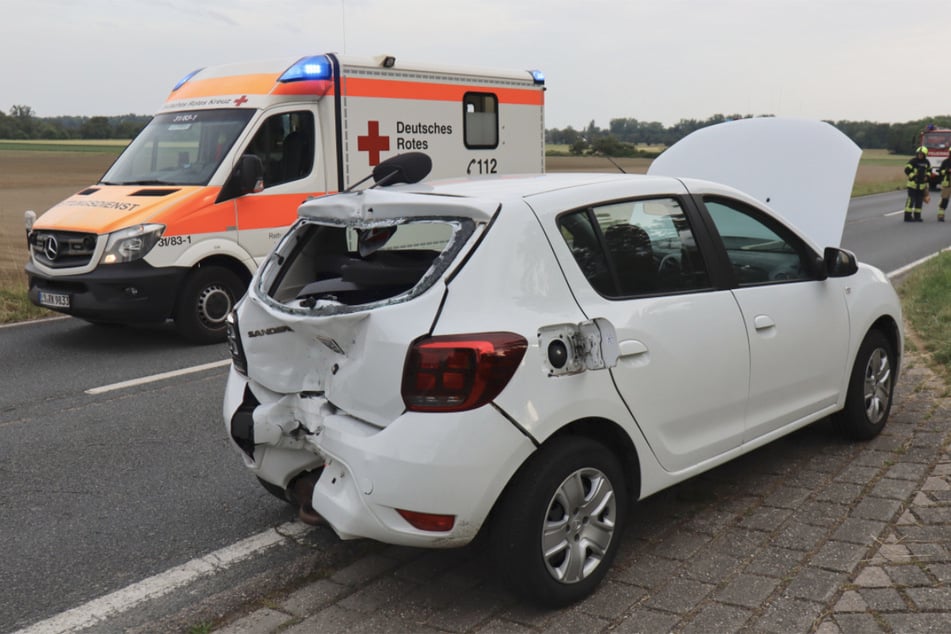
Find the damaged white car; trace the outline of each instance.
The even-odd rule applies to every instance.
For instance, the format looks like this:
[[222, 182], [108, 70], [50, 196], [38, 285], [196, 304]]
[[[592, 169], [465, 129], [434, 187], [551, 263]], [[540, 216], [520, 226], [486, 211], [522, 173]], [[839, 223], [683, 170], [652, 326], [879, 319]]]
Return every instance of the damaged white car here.
[[[860, 440], [878, 435], [887, 421], [902, 354], [900, 303], [886, 276], [838, 247], [859, 154], [858, 147], [826, 123], [756, 118], [700, 130], [656, 159], [649, 175], [555, 174], [380, 186], [307, 201], [299, 219], [259, 271], [229, 323], [232, 364], [222, 411], [229, 436], [252, 473], [276, 496], [298, 505], [305, 521], [325, 521], [342, 539], [363, 538], [420, 547], [461, 547], [484, 529], [492, 556], [516, 591], [543, 604], [564, 605], [591, 593], [612, 563], [631, 503], [833, 414], [846, 434]], [[405, 154], [377, 167], [376, 176], [411, 182], [422, 177], [425, 157]], [[760, 166], [758, 145], [788, 148]]]

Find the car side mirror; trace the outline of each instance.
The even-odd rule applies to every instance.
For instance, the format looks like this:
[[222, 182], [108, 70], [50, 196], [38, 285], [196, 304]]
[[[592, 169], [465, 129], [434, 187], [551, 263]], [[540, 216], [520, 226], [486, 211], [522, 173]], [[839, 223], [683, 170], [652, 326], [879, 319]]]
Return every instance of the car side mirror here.
[[846, 277], [854, 274], [858, 271], [858, 267], [855, 255], [851, 252], [844, 249], [826, 246], [823, 257], [826, 271], [829, 277]]
[[243, 154], [240, 158], [235, 170], [235, 181], [238, 185], [239, 191], [238, 195], [243, 195], [249, 193], [256, 193], [264, 190], [263, 175], [264, 170], [262, 160], [257, 155], [251, 154]]

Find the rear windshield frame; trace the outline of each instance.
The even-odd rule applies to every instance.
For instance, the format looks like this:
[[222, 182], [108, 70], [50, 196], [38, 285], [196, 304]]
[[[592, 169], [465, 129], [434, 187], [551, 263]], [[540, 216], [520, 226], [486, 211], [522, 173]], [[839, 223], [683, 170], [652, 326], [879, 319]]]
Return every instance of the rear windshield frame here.
[[[359, 222], [322, 218], [300, 218], [281, 240], [261, 268], [254, 289], [256, 296], [267, 305], [281, 312], [298, 315], [321, 316], [359, 312], [408, 301], [427, 291], [445, 272], [454, 261], [475, 231], [476, 223], [472, 218], [458, 217], [426, 216]], [[285, 277], [315, 235], [314, 231], [322, 227], [341, 230], [354, 229], [379, 229], [385, 227], [424, 223], [448, 225], [453, 231], [445, 246], [414, 285], [406, 290], [378, 300], [350, 304], [326, 301], [316, 301], [312, 306], [302, 307], [300, 297], [276, 299], [283, 289], [282, 285]], [[348, 251], [348, 258], [360, 258], [355, 252]]]

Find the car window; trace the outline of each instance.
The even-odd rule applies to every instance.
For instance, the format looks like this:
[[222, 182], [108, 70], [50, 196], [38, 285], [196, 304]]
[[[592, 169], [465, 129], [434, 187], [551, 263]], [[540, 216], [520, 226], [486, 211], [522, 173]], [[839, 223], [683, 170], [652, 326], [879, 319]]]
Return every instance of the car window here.
[[300, 179], [310, 174], [313, 167], [314, 151], [313, 147], [315, 136], [313, 114], [307, 111], [301, 111], [271, 115], [260, 127], [245, 152], [257, 155], [261, 159], [264, 170], [263, 178], [265, 188]]
[[690, 291], [710, 288], [709, 278], [689, 224], [678, 201], [672, 198], [618, 202], [568, 213], [559, 218], [559, 228], [582, 272], [597, 292], [606, 297], [619, 298], [639, 295]]
[[726, 199], [705, 199], [705, 205], [722, 240], [739, 286], [814, 279], [806, 259], [811, 251], [807, 245], [790, 231], [775, 221], [764, 217], [740, 202]]

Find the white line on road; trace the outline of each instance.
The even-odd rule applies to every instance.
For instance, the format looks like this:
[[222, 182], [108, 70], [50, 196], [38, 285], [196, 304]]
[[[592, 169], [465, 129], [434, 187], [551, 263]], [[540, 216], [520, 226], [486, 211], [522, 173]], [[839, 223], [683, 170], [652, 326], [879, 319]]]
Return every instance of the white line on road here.
[[0, 324], [0, 329], [4, 329], [30, 325], [41, 324], [47, 322], [69, 319], [69, 316], [64, 315], [60, 316], [46, 317], [37, 319], [11, 323], [7, 324]]
[[21, 631], [21, 634], [41, 634], [71, 632], [88, 628], [120, 615], [146, 601], [159, 598], [202, 577], [222, 572], [235, 564], [307, 532], [311, 527], [301, 522], [290, 522], [255, 535], [169, 570], [141, 581], [35, 624]]
[[940, 251], [924, 257], [888, 273], [887, 274], [888, 279], [892, 279], [905, 273], [946, 251], [951, 251], [951, 246]]
[[136, 386], [203, 371], [206, 370], [225, 366], [231, 363], [230, 359], [208, 363], [178, 370], [170, 371], [93, 388], [85, 390], [86, 394], [94, 395], [112, 391]]
[[890, 212], [885, 213], [884, 216], [886, 217], [898, 215], [904, 213], [904, 209], [901, 209], [901, 210]]

